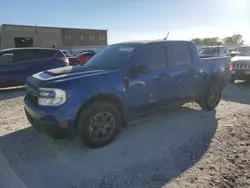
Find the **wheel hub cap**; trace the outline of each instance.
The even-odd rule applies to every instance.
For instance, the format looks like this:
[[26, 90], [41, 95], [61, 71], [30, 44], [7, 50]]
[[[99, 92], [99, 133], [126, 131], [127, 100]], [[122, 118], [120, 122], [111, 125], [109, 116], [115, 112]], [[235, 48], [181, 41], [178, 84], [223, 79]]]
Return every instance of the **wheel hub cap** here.
[[115, 126], [115, 119], [113, 115], [111, 113], [107, 112], [100, 112], [92, 117], [90, 121], [89, 126], [90, 135], [92, 139], [97, 140], [107, 139], [113, 133]]

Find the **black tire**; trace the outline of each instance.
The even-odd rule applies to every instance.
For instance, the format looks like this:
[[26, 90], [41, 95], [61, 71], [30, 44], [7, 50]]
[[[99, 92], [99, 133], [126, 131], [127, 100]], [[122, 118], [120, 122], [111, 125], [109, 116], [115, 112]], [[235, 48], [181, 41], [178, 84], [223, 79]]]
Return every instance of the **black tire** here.
[[[112, 142], [116, 137], [119, 133], [121, 128], [121, 116], [116, 107], [109, 103], [99, 101], [101, 102], [95, 102], [92, 104], [87, 108], [82, 110], [79, 115], [78, 117], [77, 124], [77, 132], [80, 137], [85, 145], [91, 148], [99, 148], [104, 146]], [[105, 122], [110, 118], [110, 122], [109, 123]], [[105, 121], [101, 118], [106, 117]], [[108, 132], [109, 131], [111, 132], [105, 134], [104, 132]], [[102, 136], [104, 137], [102, 138], [98, 138]], [[97, 119], [100, 118], [99, 120]]]
[[203, 99], [198, 102], [201, 108], [209, 111], [212, 110], [214, 110], [218, 105], [220, 101], [221, 97], [222, 90], [219, 83], [215, 83], [217, 82], [215, 81], [211, 83], [207, 90]]
[[235, 80], [234, 76], [231, 76], [230, 79], [230, 83], [234, 83], [236, 79]]

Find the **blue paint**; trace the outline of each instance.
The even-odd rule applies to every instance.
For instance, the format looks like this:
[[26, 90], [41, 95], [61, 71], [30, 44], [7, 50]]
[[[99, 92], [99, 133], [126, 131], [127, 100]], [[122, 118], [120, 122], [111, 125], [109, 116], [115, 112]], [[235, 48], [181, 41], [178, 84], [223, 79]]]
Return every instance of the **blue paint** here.
[[[27, 91], [38, 90], [39, 87], [48, 88], [59, 88], [66, 91], [67, 95], [67, 102], [59, 107], [45, 107], [30, 103], [25, 97], [25, 107], [29, 114], [35, 118], [51, 122], [56, 126], [62, 123], [70, 125], [66, 130], [70, 132], [75, 131], [75, 125], [77, 114], [82, 106], [93, 97], [103, 94], [112, 96], [119, 100], [123, 104], [124, 114], [127, 122], [138, 115], [167, 106], [201, 99], [208, 84], [213, 75], [220, 74], [222, 86], [225, 86], [230, 76], [228, 65], [230, 61], [230, 57], [218, 58], [210, 58], [201, 60], [198, 56], [196, 47], [194, 43], [186, 41], [157, 41], [153, 42], [142, 42], [122, 43], [109, 46], [100, 52], [83, 66], [62, 68], [38, 74], [28, 78], [27, 85], [32, 85], [32, 90], [27, 87]], [[131, 71], [136, 64], [144, 64], [139, 59], [146, 54], [139, 53], [141, 48], [142, 49], [148, 46], [164, 48], [167, 56], [166, 66], [143, 73], [137, 74], [132, 74]], [[174, 66], [174, 61], [172, 50], [173, 46], [186, 46], [190, 52], [191, 56], [190, 63], [185, 65], [178, 66]], [[133, 50], [118, 51], [121, 47], [125, 49], [133, 48]], [[156, 56], [155, 63], [159, 62]]]
[[[23, 85], [25, 84], [26, 80], [29, 76], [31, 76], [36, 73], [49, 69], [68, 66], [68, 63], [63, 62], [58, 59], [59, 58], [66, 57], [58, 50], [53, 50], [55, 55], [54, 55], [49, 58], [48, 57], [34, 60], [35, 59], [23, 60], [19, 60], [22, 59], [28, 58], [28, 57], [24, 55], [27, 51], [33, 51], [28, 54], [29, 55], [34, 52], [35, 54], [38, 50], [40, 54], [41, 49], [37, 48], [19, 48], [21, 49], [15, 48], [17, 49], [12, 49], [4, 50], [0, 52], [0, 60], [4, 55], [8, 54], [12, 54], [12, 60], [7, 62], [8, 61], [0, 61], [0, 87], [7, 87]], [[43, 49], [44, 50], [50, 50], [48, 49]]]

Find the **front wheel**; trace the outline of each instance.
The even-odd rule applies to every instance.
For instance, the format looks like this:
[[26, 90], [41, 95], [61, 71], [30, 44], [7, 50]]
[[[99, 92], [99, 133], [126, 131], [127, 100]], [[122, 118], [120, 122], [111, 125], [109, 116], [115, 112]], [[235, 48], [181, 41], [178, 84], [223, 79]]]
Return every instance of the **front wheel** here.
[[116, 107], [109, 103], [105, 102], [95, 102], [87, 108], [81, 111], [78, 118], [77, 125], [77, 132], [80, 137], [85, 145], [91, 148], [99, 148], [104, 146], [108, 144], [114, 140], [120, 131], [121, 127], [121, 116]]
[[219, 103], [221, 98], [221, 93], [222, 91], [219, 85], [220, 84], [213, 83], [213, 85], [212, 83], [205, 94], [205, 97], [200, 101], [198, 102], [202, 109], [211, 110], [215, 109]]

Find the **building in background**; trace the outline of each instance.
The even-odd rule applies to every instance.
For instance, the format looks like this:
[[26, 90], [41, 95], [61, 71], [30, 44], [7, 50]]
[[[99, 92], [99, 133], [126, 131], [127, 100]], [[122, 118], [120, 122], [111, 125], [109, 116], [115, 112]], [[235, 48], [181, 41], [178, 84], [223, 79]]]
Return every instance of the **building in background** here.
[[55, 48], [75, 46], [107, 46], [107, 30], [86, 29], [68, 28], [46, 27], [41, 26], [37, 26], [17, 25], [4, 24], [0, 26], [0, 48], [3, 49], [9, 48], [28, 47], [46, 47], [50, 48], [54, 47]]

